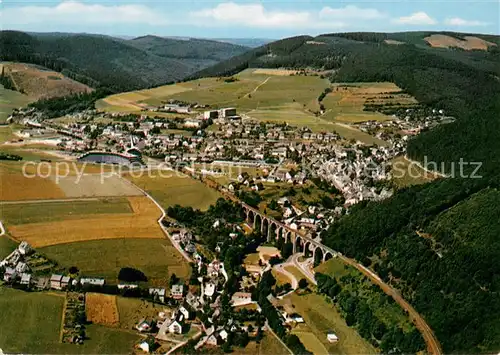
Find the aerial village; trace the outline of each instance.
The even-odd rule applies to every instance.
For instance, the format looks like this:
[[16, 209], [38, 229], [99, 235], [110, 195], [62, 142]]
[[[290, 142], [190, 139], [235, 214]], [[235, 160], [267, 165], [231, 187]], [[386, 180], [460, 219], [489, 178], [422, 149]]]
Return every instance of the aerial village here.
[[[182, 115], [174, 119], [156, 118], [149, 115], [128, 115], [91, 110], [71, 115], [72, 123], [57, 123], [42, 119], [44, 115], [32, 108], [15, 110], [10, 120], [23, 124], [24, 128], [17, 132], [18, 139], [10, 144], [21, 144], [25, 140], [55, 145], [59, 154], [87, 162], [125, 165], [131, 168], [165, 164], [170, 168], [206, 177], [218, 178], [223, 192], [236, 195], [246, 202], [245, 196], [262, 192], [277, 184], [298, 188], [306, 186], [309, 181], [326, 181], [341, 197], [332, 204], [302, 206], [293, 202], [292, 196], [282, 195], [273, 202], [274, 217], [287, 227], [320, 239], [317, 232], [328, 227], [339, 216], [348, 212], [350, 206], [365, 200], [380, 200], [391, 196], [391, 171], [388, 164], [394, 158], [405, 154], [408, 136], [443, 121], [443, 112], [434, 111], [424, 117], [420, 115], [412, 116], [410, 109], [386, 122], [363, 122], [359, 128], [378, 138], [383, 138], [386, 144], [369, 146], [353, 140], [347, 141], [335, 132], [316, 133], [305, 127], [295, 127], [285, 123], [259, 122], [233, 108], [199, 111], [206, 108], [181, 102], [170, 102], [161, 107], [149, 108], [150, 112], [167, 112]], [[106, 278], [87, 277], [74, 270], [62, 270], [24, 242], [0, 263], [1, 276], [5, 285], [33, 291], [51, 290], [68, 292], [71, 296], [65, 310], [63, 342], [78, 344], [85, 342], [85, 297], [90, 292], [114, 294], [145, 299], [165, 307], [153, 317], [138, 317], [133, 329], [144, 339], [137, 344], [137, 350], [147, 352], [166, 352], [189, 343], [195, 349], [247, 341], [261, 335], [267, 324], [254, 295], [261, 277], [277, 263], [272, 258], [260, 258], [258, 265], [247, 267], [236, 287], [230, 281], [224, 263], [217, 258], [221, 242], [215, 248], [215, 257], [209, 259], [197, 252], [195, 231], [167, 217], [163, 222], [168, 229], [172, 243], [189, 257], [192, 273], [190, 280], [181, 280], [172, 275], [168, 287], [147, 287], [140, 283], [124, 282], [108, 285]], [[235, 240], [244, 233], [242, 226], [220, 219], [213, 224], [212, 229], [223, 228], [229, 240]], [[305, 322], [300, 314], [279, 309], [283, 326]], [[269, 303], [298, 288], [287, 284], [268, 297]], [[331, 331], [327, 336], [329, 343], [338, 341], [337, 335]], [[250, 174], [244, 169], [254, 169], [258, 174]], [[247, 307], [244, 313], [232, 310]]]

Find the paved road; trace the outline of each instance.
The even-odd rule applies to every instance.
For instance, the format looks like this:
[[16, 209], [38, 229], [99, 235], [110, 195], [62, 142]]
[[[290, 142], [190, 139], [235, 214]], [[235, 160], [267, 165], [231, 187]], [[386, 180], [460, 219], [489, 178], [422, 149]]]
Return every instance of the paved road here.
[[130, 181], [120, 176], [120, 178], [138, 189], [156, 205], [161, 212], [161, 215], [157, 221], [157, 222], [164, 233], [169, 239], [171, 243], [188, 262], [192, 262], [192, 260], [189, 256], [175, 240], [171, 236], [166, 227], [162, 224], [162, 220], [166, 217], [166, 213], [162, 206], [148, 193], [144, 190]]
[[279, 264], [275, 265], [273, 268], [275, 271], [282, 274], [291, 280], [292, 289], [295, 290], [298, 288], [298, 281], [294, 275], [285, 269], [286, 266], [292, 266], [294, 265], [292, 259], [291, 260], [291, 256], [286, 262]]

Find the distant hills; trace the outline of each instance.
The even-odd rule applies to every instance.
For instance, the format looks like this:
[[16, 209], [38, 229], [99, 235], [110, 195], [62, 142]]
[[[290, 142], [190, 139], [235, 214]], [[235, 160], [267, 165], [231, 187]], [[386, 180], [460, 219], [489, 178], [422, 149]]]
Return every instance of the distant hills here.
[[155, 86], [183, 79], [189, 74], [235, 55], [245, 52], [249, 48], [217, 41], [203, 40], [179, 40], [148, 36], [127, 40], [102, 35], [57, 33], [27, 33], [16, 31], [0, 31], [0, 60], [22, 62], [40, 65], [61, 72], [69, 77], [92, 87], [106, 87], [115, 91], [124, 91]]
[[192, 38], [182, 39], [165, 38], [156, 36], [149, 35], [135, 38], [125, 42], [152, 55], [175, 60], [182, 60], [182, 63], [190, 67], [190, 71], [195, 71], [215, 64], [224, 60], [243, 53], [247, 51], [248, 47], [218, 41]]

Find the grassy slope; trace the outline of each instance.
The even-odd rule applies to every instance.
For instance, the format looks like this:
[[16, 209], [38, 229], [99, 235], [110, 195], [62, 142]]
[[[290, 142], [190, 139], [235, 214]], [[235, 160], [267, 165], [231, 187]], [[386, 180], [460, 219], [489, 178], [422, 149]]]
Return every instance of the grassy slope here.
[[119, 270], [123, 267], [132, 267], [141, 270], [148, 278], [149, 283], [157, 285], [166, 285], [171, 274], [174, 273], [178, 276], [184, 278], [189, 275], [189, 266], [167, 239], [116, 239], [114, 240], [101, 240], [71, 243], [39, 248], [39, 252], [43, 254], [63, 267], [77, 266], [82, 275], [88, 276], [105, 277], [109, 283], [116, 282]]
[[[316, 294], [302, 295], [293, 294], [288, 297], [294, 306], [294, 310], [304, 318], [307, 328], [302, 326], [291, 332], [309, 332], [315, 335], [318, 341], [327, 349], [328, 353], [368, 354], [372, 354], [376, 352], [374, 348], [358, 335], [355, 330], [347, 326], [343, 318], [333, 305], [326, 302], [322, 296]], [[339, 341], [335, 344], [329, 343], [326, 338], [328, 332], [332, 331], [339, 337]], [[311, 347], [317, 347], [317, 344], [305, 344], [306, 348]], [[309, 340], [313, 337], [307, 336]]]
[[0, 211], [0, 219], [6, 223], [14, 225], [32, 223], [46, 222], [69, 219], [79, 219], [88, 216], [92, 217], [96, 214], [123, 213], [133, 213], [127, 198], [111, 198], [92, 201], [50, 202], [42, 204], [34, 203], [3, 205]]
[[7, 256], [13, 251], [16, 249], [18, 244], [16, 242], [4, 235], [5, 236], [0, 236], [0, 259], [2, 259]]
[[28, 96], [20, 93], [16, 91], [6, 89], [0, 84], [0, 123], [4, 123], [11, 113], [14, 108], [22, 107], [35, 100]]
[[339, 260], [334, 258], [318, 266], [317, 271], [335, 277], [339, 280], [344, 276], [348, 275], [356, 279], [356, 283], [352, 283], [346, 287], [350, 292], [367, 301], [369, 306], [380, 320], [388, 326], [396, 325], [406, 331], [411, 330], [411, 324], [408, 318], [397, 304], [393, 302], [387, 303], [385, 295], [378, 291], [373, 291], [373, 284], [352, 267], [345, 268], [344, 263]]

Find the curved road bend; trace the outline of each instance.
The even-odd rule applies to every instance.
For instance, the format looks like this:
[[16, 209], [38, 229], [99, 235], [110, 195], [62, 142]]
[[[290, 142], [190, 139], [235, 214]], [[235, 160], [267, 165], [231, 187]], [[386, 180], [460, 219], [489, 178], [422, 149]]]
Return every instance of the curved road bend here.
[[155, 204], [161, 212], [161, 215], [157, 221], [157, 222], [164, 233], [168, 238], [173, 246], [178, 250], [181, 255], [185, 258], [188, 263], [193, 261], [189, 256], [171, 236], [166, 227], [162, 224], [162, 220], [166, 217], [166, 213], [162, 206], [148, 193], [146, 191], [127, 179], [122, 177], [121, 175], [117, 175], [122, 179], [139, 190]]

